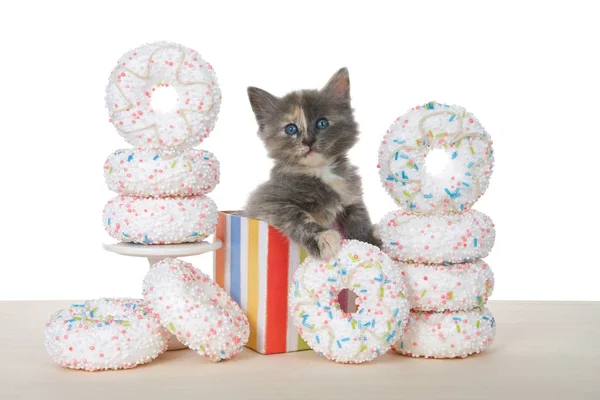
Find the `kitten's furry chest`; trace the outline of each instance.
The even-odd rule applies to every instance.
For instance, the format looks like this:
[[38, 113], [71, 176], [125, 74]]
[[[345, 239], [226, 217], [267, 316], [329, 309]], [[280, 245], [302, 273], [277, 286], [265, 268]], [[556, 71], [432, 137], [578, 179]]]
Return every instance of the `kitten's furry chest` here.
[[327, 165], [320, 167], [313, 167], [308, 169], [307, 174], [315, 177], [319, 179], [339, 196], [341, 204], [343, 207], [356, 203], [360, 198], [360, 189], [357, 196], [357, 188], [353, 188], [344, 178], [334, 172], [331, 165]]

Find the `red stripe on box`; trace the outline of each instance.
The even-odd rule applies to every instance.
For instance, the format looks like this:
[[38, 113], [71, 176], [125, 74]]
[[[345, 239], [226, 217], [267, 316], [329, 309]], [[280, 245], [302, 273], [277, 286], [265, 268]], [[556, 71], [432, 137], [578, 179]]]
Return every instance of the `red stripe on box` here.
[[230, 251], [227, 249], [226, 236], [226, 214], [220, 212], [218, 218], [217, 229], [215, 234], [215, 238], [222, 241], [222, 247], [216, 251], [215, 258], [215, 268], [214, 275], [215, 281], [221, 288], [225, 287], [225, 257], [226, 251]]
[[286, 352], [287, 318], [288, 314], [287, 294], [288, 296], [288, 273], [289, 251], [289, 242], [288, 238], [275, 228], [269, 226], [268, 230], [267, 281], [266, 327], [265, 350], [266, 354], [281, 353]]

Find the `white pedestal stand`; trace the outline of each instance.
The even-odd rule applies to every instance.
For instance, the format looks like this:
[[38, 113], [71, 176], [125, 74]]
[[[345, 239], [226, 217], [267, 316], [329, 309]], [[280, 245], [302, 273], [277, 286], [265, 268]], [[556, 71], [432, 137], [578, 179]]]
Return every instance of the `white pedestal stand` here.
[[[168, 257], [172, 258], [192, 256], [215, 251], [221, 248], [222, 244], [221, 240], [214, 240], [212, 243], [208, 242], [190, 243], [166, 245], [147, 245], [128, 243], [104, 243], [103, 248], [107, 251], [126, 256], [141, 257], [147, 258], [150, 266]], [[184, 349], [187, 347], [180, 342], [172, 335], [168, 350], [177, 350]]]

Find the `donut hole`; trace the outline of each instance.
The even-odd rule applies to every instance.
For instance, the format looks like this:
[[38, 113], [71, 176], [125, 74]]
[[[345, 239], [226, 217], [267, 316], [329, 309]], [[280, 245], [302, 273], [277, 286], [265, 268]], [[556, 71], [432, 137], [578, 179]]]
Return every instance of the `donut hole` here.
[[337, 298], [340, 308], [343, 312], [347, 314], [352, 314], [358, 311], [358, 305], [356, 304], [356, 300], [357, 296], [355, 292], [349, 289], [345, 288], [340, 291]]
[[428, 173], [434, 176], [438, 176], [447, 168], [449, 163], [450, 163], [451, 159], [447, 152], [443, 149], [439, 148], [435, 148], [426, 155], [425, 160], [425, 167]]
[[177, 107], [178, 101], [178, 95], [176, 90], [172, 86], [164, 85], [158, 85], [152, 93], [151, 102], [151, 107], [153, 110], [165, 113], [173, 111]]

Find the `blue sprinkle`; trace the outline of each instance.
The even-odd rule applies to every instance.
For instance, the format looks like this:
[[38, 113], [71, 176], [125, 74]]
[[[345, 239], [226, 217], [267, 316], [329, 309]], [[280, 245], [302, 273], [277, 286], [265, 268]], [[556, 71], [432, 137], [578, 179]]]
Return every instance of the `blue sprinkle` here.
[[394, 336], [396, 332], [395, 330], [389, 334], [386, 339], [386, 342], [389, 342]]
[[327, 281], [330, 282], [335, 282], [338, 280], [334, 278], [327, 278]]
[[472, 160], [467, 166], [467, 168], [471, 168], [474, 164], [474, 163]]
[[304, 322], [303, 321], [302, 325], [310, 329], [312, 329], [312, 326]]
[[463, 181], [462, 184], [467, 187], [469, 187], [471, 186], [467, 183]]
[[433, 195], [431, 194], [424, 194], [423, 196], [424, 198], [428, 198], [428, 199], [433, 197]]
[[350, 338], [342, 338], [341, 341], [343, 342], [350, 341]]
[[473, 242], [474, 247], [477, 247], [478, 240], [479, 239], [475, 238], [474, 237]]
[[133, 159], [134, 155], [133, 153], [129, 155], [127, 159], [128, 162], [131, 162]]
[[457, 157], [457, 152], [455, 152], [457, 151], [453, 152], [451, 158], [454, 159]]
[[399, 311], [398, 307], [397, 309], [395, 309], [393, 316], [394, 314], [394, 318], [395, 317], [398, 315]]
[[72, 304], [72, 307], [85, 307], [85, 304]]
[[458, 317], [453, 317], [453, 320], [457, 321], [461, 321], [462, 319]]
[[317, 336], [315, 336], [315, 338], [317, 342], [317, 344], [320, 344], [320, 338], [317, 334]]
[[395, 155], [394, 159], [395, 157], [395, 160], [399, 160], [398, 159], [399, 152], [396, 152]]
[[367, 323], [363, 325], [366, 327], [371, 325], [371, 322], [367, 322]]
[[333, 319], [333, 316], [331, 311], [329, 311], [328, 314], [329, 318], [332, 319]]
[[402, 341], [400, 344], [400, 348], [403, 349], [404, 348], [404, 344]]
[[336, 342], [339, 348], [342, 348], [342, 346], [339, 340], [336, 341]]
[[108, 218], [108, 222], [107, 220], [109, 227], [111, 223], [111, 218]]
[[455, 119], [456, 115], [454, 114], [449, 118], [449, 122], [451, 122]]
[[372, 322], [371, 327], [374, 328], [375, 326], [375, 319], [373, 319]]
[[469, 172], [465, 172], [465, 176], [470, 176], [473, 175]]
[[409, 207], [412, 209], [416, 208], [416, 205], [414, 203], [410, 203]]
[[409, 159], [409, 156], [405, 154], [400, 154], [400, 156], [399, 154], [400, 158], [407, 159]]
[[157, 156], [156, 154], [153, 158], [153, 160], [157, 160], [159, 157], [158, 153]]
[[417, 164], [415, 164], [417, 163], [413, 164], [414, 168], [418, 171], [419, 169]]
[[398, 182], [398, 181], [393, 175], [389, 174], [387, 178], [385, 179], [389, 181], [393, 181]]
[[405, 142], [405, 140], [398, 140], [396, 139], [392, 141], [395, 143], [400, 144], [404, 144]]

